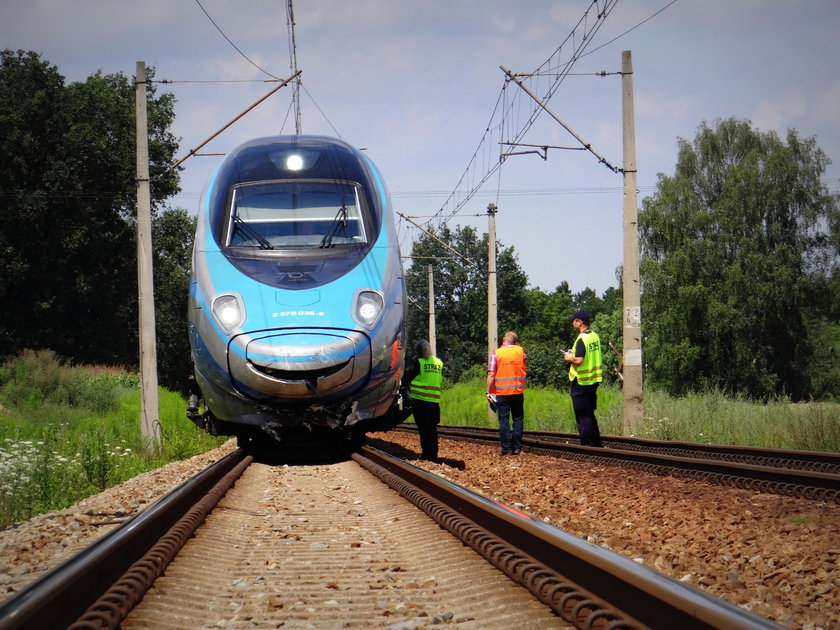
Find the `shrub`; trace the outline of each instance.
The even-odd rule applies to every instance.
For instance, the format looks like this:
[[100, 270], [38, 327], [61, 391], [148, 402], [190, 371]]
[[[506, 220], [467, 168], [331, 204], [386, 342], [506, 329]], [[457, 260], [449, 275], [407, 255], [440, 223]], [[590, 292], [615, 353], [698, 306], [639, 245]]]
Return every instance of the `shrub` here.
[[185, 416], [186, 401], [175, 393], [159, 388], [160, 417], [164, 447], [159, 451], [146, 451], [140, 432], [140, 406], [139, 377], [116, 368], [64, 366], [54, 353], [47, 351], [26, 351], [0, 365], [0, 528], [39, 513], [62, 508], [103, 489], [122, 482], [139, 473], [157, 468], [173, 460], [186, 458], [220, 445], [225, 438], [215, 438], [197, 429]]

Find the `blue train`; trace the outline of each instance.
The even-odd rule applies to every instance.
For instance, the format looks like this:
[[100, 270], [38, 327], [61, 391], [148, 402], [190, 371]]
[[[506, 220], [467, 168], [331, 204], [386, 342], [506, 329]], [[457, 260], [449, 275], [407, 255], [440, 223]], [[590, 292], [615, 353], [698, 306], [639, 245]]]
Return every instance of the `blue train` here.
[[207, 184], [201, 198], [195, 240], [189, 302], [189, 333], [195, 380], [186, 415], [200, 427], [216, 435], [235, 435], [242, 446], [289, 441], [295, 435], [342, 436], [356, 442], [366, 431], [390, 428], [405, 418], [399, 386], [405, 361], [405, 284], [390, 199], [379, 171], [364, 154], [343, 141], [326, 137], [297, 135], [260, 138], [244, 143], [228, 155]]

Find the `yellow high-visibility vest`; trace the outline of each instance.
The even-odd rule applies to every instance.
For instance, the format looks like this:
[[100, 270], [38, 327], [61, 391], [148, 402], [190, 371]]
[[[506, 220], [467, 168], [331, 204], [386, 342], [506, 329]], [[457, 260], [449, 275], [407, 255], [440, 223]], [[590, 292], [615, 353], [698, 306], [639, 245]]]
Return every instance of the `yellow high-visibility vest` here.
[[569, 376], [569, 380], [573, 381], [576, 377], [580, 385], [589, 385], [602, 382], [602, 359], [601, 346], [599, 336], [595, 333], [591, 331], [587, 333], [580, 333], [571, 349], [574, 354], [578, 340], [582, 340], [585, 347], [585, 354], [583, 363], [578, 366], [570, 363]]
[[415, 399], [440, 403], [443, 362], [436, 357], [433, 356], [428, 359], [420, 358], [418, 360], [420, 364], [420, 373], [410, 382], [410, 395]]

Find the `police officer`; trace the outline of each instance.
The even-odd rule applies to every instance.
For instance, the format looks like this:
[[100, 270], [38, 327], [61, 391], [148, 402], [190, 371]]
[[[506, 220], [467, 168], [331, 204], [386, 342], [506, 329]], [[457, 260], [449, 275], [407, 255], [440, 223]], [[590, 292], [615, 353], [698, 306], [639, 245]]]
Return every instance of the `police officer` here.
[[597, 391], [599, 383], [602, 382], [602, 356], [599, 336], [590, 329], [591, 318], [588, 312], [579, 309], [569, 318], [578, 335], [572, 348], [563, 352], [564, 360], [570, 363], [569, 373], [570, 393], [581, 445], [597, 447], [603, 447], [595, 413], [597, 405]]
[[419, 432], [421, 451], [421, 459], [438, 462], [438, 441], [437, 426], [440, 421], [440, 403], [443, 362], [432, 354], [431, 344], [425, 338], [416, 342], [415, 349], [418, 359], [407, 369], [405, 379], [410, 382], [410, 395], [413, 401], [413, 416]]
[[[524, 390], [527, 371], [525, 351], [518, 343], [518, 336], [513, 331], [504, 334], [502, 345], [491, 355], [488, 363], [487, 396], [492, 404], [494, 395], [500, 431], [501, 455], [517, 455], [521, 452], [524, 423]], [[512, 431], [510, 421], [512, 415]]]

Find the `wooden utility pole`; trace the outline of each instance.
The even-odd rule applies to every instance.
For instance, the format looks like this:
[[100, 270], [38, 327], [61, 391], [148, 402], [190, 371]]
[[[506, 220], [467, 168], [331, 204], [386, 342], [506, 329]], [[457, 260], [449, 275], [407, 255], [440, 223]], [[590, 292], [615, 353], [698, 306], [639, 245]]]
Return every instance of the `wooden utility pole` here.
[[623, 222], [624, 244], [623, 273], [623, 304], [624, 308], [623, 327], [623, 431], [625, 435], [637, 435], [643, 415], [641, 326], [637, 191], [633, 85], [632, 77], [633, 73], [631, 51], [622, 51], [622, 96], [624, 184]]
[[[497, 205], [490, 203], [487, 208], [488, 220], [488, 358], [498, 347], [497, 297], [496, 249], [496, 236], [495, 215], [497, 211]], [[491, 419], [495, 418], [495, 414], [488, 406], [488, 414]]]
[[146, 93], [146, 70], [144, 61], [137, 61], [136, 66], [136, 182], [137, 216], [137, 254], [138, 276], [140, 370], [141, 384], [141, 432], [147, 447], [157, 451], [161, 447], [159, 412], [154, 303], [152, 257], [150, 184], [149, 171], [147, 108]]
[[436, 349], [435, 307], [434, 296], [433, 268], [433, 264], [428, 264], [428, 291], [429, 315], [428, 330], [429, 340], [431, 347], [431, 351], [434, 356], [437, 356]]

